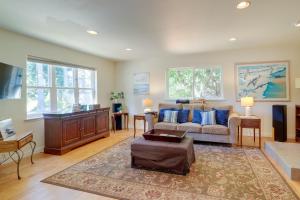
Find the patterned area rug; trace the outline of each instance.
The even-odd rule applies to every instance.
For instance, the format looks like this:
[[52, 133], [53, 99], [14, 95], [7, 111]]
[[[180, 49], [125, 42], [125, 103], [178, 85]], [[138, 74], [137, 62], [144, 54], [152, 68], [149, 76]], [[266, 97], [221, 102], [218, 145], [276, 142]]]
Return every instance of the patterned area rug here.
[[298, 199], [282, 178], [265, 157], [260, 150], [253, 148], [240, 148], [204, 145], [195, 145], [196, 162], [192, 166], [190, 173], [186, 176], [177, 175], [159, 172], [131, 168], [130, 147], [132, 137], [110, 148], [64, 170], [42, 181], [43, 182], [114, 198], [121, 199], [147, 200], [154, 199], [168, 199], [173, 200], [177, 199], [194, 200], [199, 199], [203, 200], [230, 199], [256, 199], [284, 199], [289, 200]]

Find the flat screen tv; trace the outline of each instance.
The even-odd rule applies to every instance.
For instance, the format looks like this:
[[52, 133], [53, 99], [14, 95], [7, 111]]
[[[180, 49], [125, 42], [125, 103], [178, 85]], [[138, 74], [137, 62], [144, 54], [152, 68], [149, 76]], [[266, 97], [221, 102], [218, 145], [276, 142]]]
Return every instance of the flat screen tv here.
[[19, 67], [14, 66], [3, 63], [0, 62], [0, 99], [17, 99], [21, 98], [22, 83], [23, 69]]

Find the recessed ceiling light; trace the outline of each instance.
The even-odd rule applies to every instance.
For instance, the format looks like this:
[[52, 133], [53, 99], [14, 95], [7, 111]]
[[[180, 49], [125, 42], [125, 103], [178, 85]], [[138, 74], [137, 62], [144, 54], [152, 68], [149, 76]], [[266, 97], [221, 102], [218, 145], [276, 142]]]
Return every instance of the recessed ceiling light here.
[[132, 49], [131, 48], [127, 48], [124, 50], [128, 51], [132, 51]]
[[233, 42], [237, 40], [237, 38], [233, 37], [228, 40], [232, 42]]
[[92, 35], [98, 35], [98, 32], [97, 32], [93, 30], [87, 30], [86, 32]]
[[300, 21], [299, 21], [295, 23], [294, 26], [298, 28], [300, 28]]
[[241, 2], [237, 4], [236, 8], [239, 9], [244, 9], [249, 7], [251, 3], [249, 2], [251, 1], [241, 1]]

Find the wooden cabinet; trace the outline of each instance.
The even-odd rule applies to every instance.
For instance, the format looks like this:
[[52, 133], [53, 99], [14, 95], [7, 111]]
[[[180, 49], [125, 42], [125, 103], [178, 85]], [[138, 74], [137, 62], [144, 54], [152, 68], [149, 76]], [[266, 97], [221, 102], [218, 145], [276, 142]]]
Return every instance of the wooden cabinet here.
[[[62, 142], [63, 140], [63, 145], [66, 145], [71, 144], [75, 142], [80, 141], [81, 137], [80, 130], [80, 119], [76, 119], [76, 118], [74, 119], [70, 119], [64, 120], [62, 124], [63, 131], [63, 135]], [[51, 127], [50, 128], [51, 130]]]
[[54, 113], [44, 114], [45, 128], [45, 145], [44, 152], [47, 153], [59, 155], [63, 154], [77, 147], [100, 138], [109, 136], [109, 108], [103, 108], [95, 110], [70, 113]]
[[104, 111], [99, 111], [98, 113], [97, 111], [96, 120], [96, 134], [101, 134], [109, 131], [109, 113]]
[[88, 116], [82, 118], [81, 121], [81, 129], [80, 127], [81, 133], [81, 137], [84, 138], [91, 137], [95, 135], [96, 133], [96, 123], [95, 116], [96, 118], [96, 113], [93, 113]]

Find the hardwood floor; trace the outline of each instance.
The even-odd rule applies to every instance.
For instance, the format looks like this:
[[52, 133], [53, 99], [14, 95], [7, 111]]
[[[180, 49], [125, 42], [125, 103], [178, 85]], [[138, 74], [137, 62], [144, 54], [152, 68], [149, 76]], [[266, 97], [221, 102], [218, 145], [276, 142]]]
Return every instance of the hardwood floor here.
[[[56, 173], [109, 147], [133, 135], [133, 130], [123, 131], [117, 131], [117, 133], [111, 133], [110, 137], [99, 140], [76, 149], [62, 156], [57, 156], [41, 153], [36, 154], [34, 157], [35, 164], [31, 165], [29, 158], [24, 158], [21, 164], [20, 170], [22, 179], [18, 181], [16, 174], [16, 167], [14, 163], [10, 163], [5, 165], [0, 166], [0, 200], [12, 199], [27, 199], [33, 200], [38, 199], [49, 200], [70, 199], [99, 199], [104, 200], [112, 199], [92, 194], [56, 186], [48, 184], [42, 183], [40, 181]], [[279, 171], [298, 195], [300, 197], [300, 182], [292, 181], [288, 180], [287, 176], [283, 174], [281, 170]], [[252, 137], [243, 137], [243, 144], [248, 145], [253, 145], [253, 141]], [[263, 138], [262, 143], [267, 140], [271, 140], [271, 138]], [[142, 134], [142, 131], [138, 129], [138, 134]], [[275, 168], [278, 168], [276, 164], [274, 164]]]

